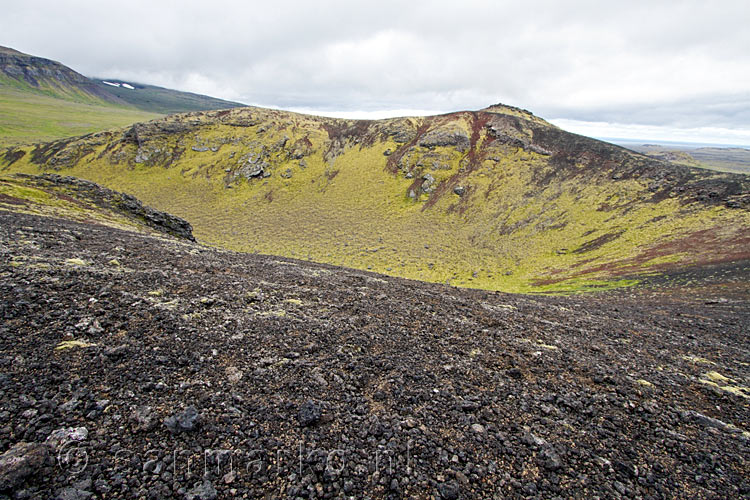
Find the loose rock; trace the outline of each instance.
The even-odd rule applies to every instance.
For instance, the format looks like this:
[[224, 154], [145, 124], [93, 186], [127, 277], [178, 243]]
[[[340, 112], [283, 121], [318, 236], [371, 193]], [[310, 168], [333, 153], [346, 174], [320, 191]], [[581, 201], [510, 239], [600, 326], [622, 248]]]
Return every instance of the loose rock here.
[[198, 427], [200, 422], [200, 416], [197, 410], [194, 406], [189, 406], [183, 411], [169, 417], [164, 420], [164, 424], [170, 432], [174, 433], [195, 431]]
[[22, 483], [24, 479], [36, 473], [43, 465], [47, 457], [48, 449], [46, 446], [36, 443], [19, 442], [0, 456], [0, 491], [11, 489], [16, 487]]

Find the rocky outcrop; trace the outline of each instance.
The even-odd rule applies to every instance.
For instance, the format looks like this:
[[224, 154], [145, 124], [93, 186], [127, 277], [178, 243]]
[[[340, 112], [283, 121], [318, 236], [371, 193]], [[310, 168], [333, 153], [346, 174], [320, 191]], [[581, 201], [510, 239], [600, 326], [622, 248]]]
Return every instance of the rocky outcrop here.
[[73, 177], [50, 174], [45, 174], [41, 176], [34, 176], [22, 174], [16, 175], [40, 187], [60, 187], [74, 192], [76, 196], [103, 207], [120, 211], [158, 231], [191, 241], [195, 241], [191, 224], [183, 219], [145, 205], [133, 196], [108, 189], [93, 182]]
[[470, 146], [470, 139], [468, 135], [464, 130], [458, 129], [449, 129], [439, 128], [426, 133], [419, 140], [417, 145], [428, 148], [452, 146], [456, 148], [459, 152], [466, 152]]

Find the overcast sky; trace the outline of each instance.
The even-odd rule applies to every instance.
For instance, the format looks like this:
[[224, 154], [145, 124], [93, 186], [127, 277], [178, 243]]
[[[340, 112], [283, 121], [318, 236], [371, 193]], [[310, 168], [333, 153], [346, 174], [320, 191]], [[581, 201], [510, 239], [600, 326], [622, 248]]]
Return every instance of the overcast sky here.
[[59, 61], [88, 76], [116, 78], [186, 90], [257, 105], [350, 117], [374, 117], [479, 109], [498, 102], [523, 107], [570, 130], [601, 137], [635, 137], [640, 139], [717, 142], [750, 146], [750, 4], [748, 0], [702, 1], [468, 1], [249, 1], [65, 1], [3, 0], [0, 22], [0, 44]]

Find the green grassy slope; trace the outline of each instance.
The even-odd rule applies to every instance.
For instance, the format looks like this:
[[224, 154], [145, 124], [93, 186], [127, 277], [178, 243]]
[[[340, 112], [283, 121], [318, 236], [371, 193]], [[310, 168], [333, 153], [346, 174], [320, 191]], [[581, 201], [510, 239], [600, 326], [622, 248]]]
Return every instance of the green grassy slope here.
[[120, 106], [83, 102], [56, 98], [46, 95], [24, 91], [0, 85], [0, 146], [27, 143], [47, 141], [75, 135], [81, 135], [117, 127], [121, 127], [137, 122], [156, 118], [162, 115]]
[[0, 153], [0, 164], [6, 170], [33, 173], [51, 169], [131, 193], [151, 205], [189, 220], [199, 240], [232, 249], [302, 258], [422, 280], [509, 291], [579, 291], [632, 283], [633, 277], [679, 266], [749, 259], [750, 225], [748, 177], [702, 171], [658, 162], [615, 146], [565, 132], [524, 111], [497, 105], [486, 110], [433, 117], [364, 121], [337, 120], [255, 108], [177, 115], [121, 130]]

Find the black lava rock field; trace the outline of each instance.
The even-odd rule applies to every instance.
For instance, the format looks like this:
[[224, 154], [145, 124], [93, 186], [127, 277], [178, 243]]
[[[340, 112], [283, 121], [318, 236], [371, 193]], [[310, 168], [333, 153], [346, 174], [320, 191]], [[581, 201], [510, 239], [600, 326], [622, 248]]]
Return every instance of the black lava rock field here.
[[94, 223], [2, 210], [0, 214], [0, 498], [84, 499], [343, 498], [495, 499], [510, 498], [741, 498], [750, 495], [750, 413], [749, 288], [746, 281], [697, 287], [645, 288], [569, 297], [521, 296], [427, 284], [281, 258], [226, 252], [167, 235], [144, 234]]

